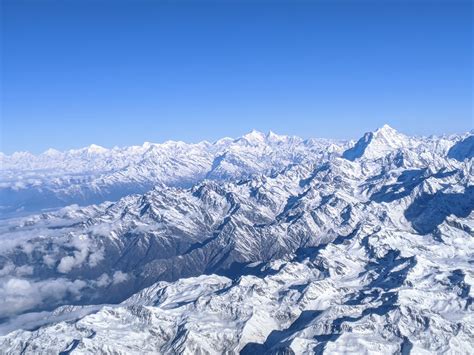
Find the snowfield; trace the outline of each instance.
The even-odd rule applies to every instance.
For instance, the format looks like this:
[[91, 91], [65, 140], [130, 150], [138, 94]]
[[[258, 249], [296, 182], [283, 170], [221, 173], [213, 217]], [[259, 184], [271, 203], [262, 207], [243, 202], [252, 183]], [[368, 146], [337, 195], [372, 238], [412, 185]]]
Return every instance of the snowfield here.
[[178, 142], [109, 149], [96, 146], [65, 152], [50, 150], [37, 156], [26, 153], [0, 156], [2, 171], [0, 190], [2, 221], [0, 231], [0, 354], [78, 353], [97, 354], [381, 354], [473, 354], [474, 344], [474, 224], [473, 133], [441, 137], [409, 137], [386, 125], [353, 143], [265, 134], [254, 131], [238, 139], [225, 138], [213, 143], [189, 144]]

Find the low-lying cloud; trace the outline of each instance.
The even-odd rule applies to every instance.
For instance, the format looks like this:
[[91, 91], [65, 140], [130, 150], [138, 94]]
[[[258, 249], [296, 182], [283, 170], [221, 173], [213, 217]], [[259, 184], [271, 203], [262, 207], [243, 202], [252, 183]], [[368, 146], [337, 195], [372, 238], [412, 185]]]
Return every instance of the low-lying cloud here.
[[46, 303], [55, 303], [67, 297], [74, 299], [80, 299], [81, 295], [81, 290], [87, 286], [86, 282], [82, 280], [76, 280], [72, 281], [64, 278], [50, 279], [39, 281], [35, 281], [17, 277], [5, 278], [0, 280], [0, 317], [6, 317], [36, 308]]

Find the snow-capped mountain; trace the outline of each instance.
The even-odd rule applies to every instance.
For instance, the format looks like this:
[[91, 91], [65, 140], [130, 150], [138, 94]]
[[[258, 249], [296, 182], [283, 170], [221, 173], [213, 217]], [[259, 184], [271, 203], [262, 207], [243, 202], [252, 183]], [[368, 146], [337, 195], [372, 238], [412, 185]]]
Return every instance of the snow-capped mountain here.
[[26, 152], [15, 153], [9, 156], [0, 153], [0, 164], [2, 171], [0, 178], [0, 215], [9, 216], [25, 213], [38, 212], [43, 209], [63, 207], [72, 204], [86, 205], [116, 200], [131, 193], [143, 193], [158, 185], [188, 187], [204, 179], [227, 180], [244, 178], [256, 173], [267, 174], [278, 171], [291, 164], [297, 164], [307, 160], [315, 161], [325, 159], [330, 155], [339, 153], [344, 149], [344, 145], [334, 141], [319, 139], [304, 140], [297, 137], [283, 136], [270, 132], [266, 134], [255, 131], [237, 139], [225, 138], [214, 143], [202, 142], [195, 144], [171, 141], [160, 144], [146, 142], [141, 146], [108, 149], [95, 145], [84, 148], [62, 152], [52, 149], [36, 156]]
[[[474, 347], [473, 285], [474, 279], [474, 189], [472, 157], [473, 145], [472, 134], [447, 137], [409, 137], [386, 125], [354, 142], [343, 143], [321, 140], [310, 140], [253, 132], [241, 138], [189, 145], [178, 142], [111, 150], [94, 149], [61, 153], [52, 151], [36, 157], [14, 155], [2, 158], [13, 185], [23, 177], [13, 177], [13, 171], [45, 175], [38, 186], [48, 183], [49, 174], [74, 171], [82, 177], [94, 167], [102, 177], [120, 176], [109, 185], [118, 188], [123, 181], [147, 181], [148, 186], [159, 184], [145, 193], [127, 195], [116, 201], [87, 206], [71, 205], [52, 212], [4, 219], [0, 228], [0, 319], [0, 351], [7, 353], [236, 353], [250, 354], [271, 353], [445, 353], [468, 354]], [[80, 180], [74, 187], [85, 192], [94, 184]], [[75, 163], [64, 157], [77, 154]]]
[[383, 127], [373, 132], [368, 132], [352, 147], [343, 153], [343, 157], [353, 161], [358, 158], [362, 157], [375, 159], [376, 158], [382, 157], [391, 151], [397, 149], [414, 147], [421, 142], [416, 139], [412, 139], [398, 132], [394, 129], [387, 125], [384, 125]]

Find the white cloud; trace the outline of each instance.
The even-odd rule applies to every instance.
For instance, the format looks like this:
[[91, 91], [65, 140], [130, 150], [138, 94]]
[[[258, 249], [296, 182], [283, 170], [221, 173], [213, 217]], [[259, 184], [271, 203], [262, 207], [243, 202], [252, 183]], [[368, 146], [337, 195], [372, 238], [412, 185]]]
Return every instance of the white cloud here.
[[97, 279], [96, 284], [99, 287], [103, 287], [108, 286], [111, 282], [110, 276], [105, 273], [104, 273]]
[[129, 276], [128, 274], [124, 273], [121, 271], [115, 271], [113, 275], [113, 284], [118, 284], [123, 282], [127, 280], [128, 280]]
[[61, 260], [57, 268], [58, 271], [62, 273], [66, 273], [70, 272], [73, 268], [78, 267], [88, 260], [90, 267], [95, 267], [100, 261], [104, 259], [104, 250], [103, 248], [93, 251], [91, 251], [97, 248], [93, 242], [85, 235], [78, 236], [74, 236], [69, 245], [73, 246], [76, 249], [73, 253], [73, 255], [64, 256]]
[[106, 237], [107, 237], [113, 232], [114, 228], [114, 224], [112, 223], [100, 223], [102, 224], [93, 225], [89, 227], [89, 231], [95, 235]]
[[26, 254], [31, 254], [34, 249], [34, 245], [31, 243], [25, 243], [21, 246], [23, 250]]
[[100, 305], [90, 305], [88, 306], [77, 306], [73, 308], [68, 306], [67, 312], [57, 312], [57, 310], [50, 312], [47, 311], [27, 313], [12, 317], [5, 322], [0, 324], [0, 336], [7, 334], [17, 329], [34, 329], [37, 327], [48, 324], [64, 321], [70, 321], [78, 319], [98, 310], [104, 306]]
[[12, 275], [15, 269], [15, 265], [11, 262], [7, 262], [0, 270], [0, 277], [6, 276], [8, 275]]
[[34, 270], [34, 269], [32, 266], [28, 265], [25, 265], [21, 266], [17, 266], [15, 269], [15, 275], [19, 276], [32, 275]]
[[20, 276], [29, 275], [33, 274], [34, 269], [32, 266], [28, 265], [18, 266], [14, 265], [11, 261], [8, 261], [0, 271], [0, 277], [4, 277], [7, 276], [11, 277], [16, 276]]
[[73, 256], [66, 256], [62, 258], [57, 268], [58, 271], [62, 273], [66, 273], [70, 272], [75, 265], [79, 264]]
[[94, 267], [98, 265], [98, 263], [104, 259], [104, 250], [105, 249], [101, 248], [96, 251], [90, 254], [89, 257], [89, 263], [90, 267]]
[[49, 267], [53, 267], [55, 264], [57, 260], [53, 255], [47, 254], [45, 255], [43, 255], [43, 262]]
[[39, 306], [46, 302], [55, 302], [64, 298], [68, 295], [72, 295], [74, 298], [79, 299], [81, 295], [80, 291], [87, 285], [85, 281], [79, 280], [71, 281], [63, 278], [55, 279], [51, 279], [40, 281], [35, 281], [14, 277], [0, 280], [0, 318], [20, 313]]

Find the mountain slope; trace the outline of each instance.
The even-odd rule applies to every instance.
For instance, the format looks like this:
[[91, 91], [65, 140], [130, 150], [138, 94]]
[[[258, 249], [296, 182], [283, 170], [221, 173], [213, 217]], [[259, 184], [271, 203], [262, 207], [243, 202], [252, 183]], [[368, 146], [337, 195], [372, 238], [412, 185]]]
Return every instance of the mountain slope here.
[[458, 142], [453, 146], [449, 149], [448, 155], [449, 157], [457, 160], [462, 161], [466, 159], [470, 159], [474, 157], [474, 135], [471, 134], [465, 138]]
[[[369, 143], [356, 159], [351, 155], [358, 143], [344, 149], [329, 142], [320, 145], [314, 155], [304, 155], [300, 144], [313, 147], [317, 143], [295, 139], [302, 155], [295, 160], [288, 158], [293, 152], [250, 153], [269, 144], [289, 143], [289, 138], [252, 132], [237, 142], [215, 166], [231, 171], [226, 164], [254, 166], [257, 173], [246, 177], [204, 180], [188, 188], [161, 185], [142, 195], [129, 195], [117, 201], [84, 207], [72, 206], [39, 215], [6, 219], [0, 228], [0, 290], [2, 323], [0, 331], [7, 334], [0, 338], [0, 350], [29, 353], [45, 351], [100, 352], [229, 353], [320, 353], [343, 353], [364, 349], [368, 352], [465, 352], [471, 345], [474, 326], [472, 315], [474, 192], [472, 159], [454, 159], [449, 153], [464, 137], [420, 138], [406, 137], [387, 126], [370, 134]], [[283, 164], [277, 172], [258, 160], [251, 161], [257, 154]]]
[[[473, 250], [472, 234], [460, 232], [456, 225], [463, 220], [453, 217], [438, 227], [444, 236], [443, 240], [378, 226], [376, 220], [366, 221], [351, 233], [314, 248], [302, 249], [285, 259], [254, 268], [254, 273], [234, 279], [212, 275], [180, 280], [174, 283], [160, 282], [140, 292], [121, 304], [85, 309], [86, 316], [77, 315], [81, 309], [63, 309], [50, 317], [58, 323], [32, 331], [17, 331], [0, 338], [0, 347], [11, 352], [32, 353], [46, 351], [141, 353], [239, 353], [245, 354], [282, 352], [299, 354], [306, 353], [383, 352], [392, 353], [443, 353], [451, 351], [467, 354], [472, 347], [474, 323], [471, 286], [473, 280], [472, 255], [459, 255], [458, 249]], [[67, 314], [69, 321], [60, 321]]]

